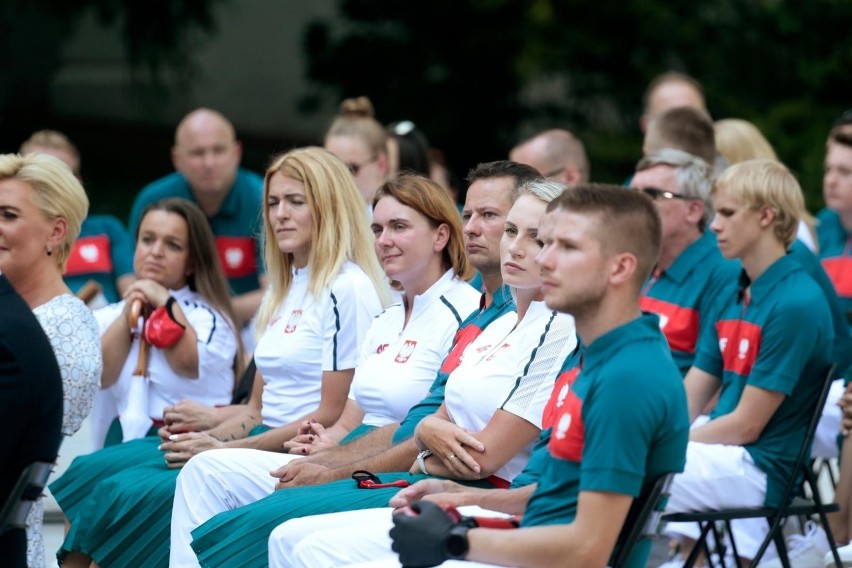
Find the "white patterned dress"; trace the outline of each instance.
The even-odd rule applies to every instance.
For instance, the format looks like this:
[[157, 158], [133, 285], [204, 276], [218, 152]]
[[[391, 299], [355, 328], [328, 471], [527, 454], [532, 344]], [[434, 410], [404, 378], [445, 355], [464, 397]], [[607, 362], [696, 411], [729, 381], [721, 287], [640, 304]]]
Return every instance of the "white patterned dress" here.
[[[63, 294], [35, 308], [33, 312], [47, 335], [57, 360], [62, 379], [64, 404], [63, 409], [62, 434], [67, 437], [75, 433], [91, 410], [95, 394], [99, 388], [103, 364], [98, 326], [92, 313], [81, 300], [70, 294]], [[27, 556], [28, 566], [42, 568], [45, 564], [42, 531], [43, 506], [40, 498], [32, 508], [27, 520], [27, 531], [28, 545]]]

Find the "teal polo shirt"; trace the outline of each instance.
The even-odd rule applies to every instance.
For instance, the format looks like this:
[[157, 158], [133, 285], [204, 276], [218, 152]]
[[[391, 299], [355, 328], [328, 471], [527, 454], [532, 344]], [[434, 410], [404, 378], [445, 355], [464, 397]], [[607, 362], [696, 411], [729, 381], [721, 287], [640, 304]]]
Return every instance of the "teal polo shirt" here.
[[427, 396], [410, 410], [393, 435], [393, 444], [397, 444], [413, 436], [416, 427], [422, 419], [434, 413], [443, 403], [446, 383], [450, 374], [460, 363], [462, 354], [468, 345], [481, 334], [484, 329], [494, 321], [507, 313], [517, 310], [508, 287], [502, 286], [495, 293], [489, 306], [485, 307], [485, 294], [481, 297], [480, 308], [472, 313], [461, 323], [454, 339], [453, 346], [441, 366]]
[[819, 244], [819, 256], [822, 266], [832, 282], [837, 294], [840, 298], [843, 311], [847, 318], [847, 324], [852, 328], [852, 234], [843, 227], [837, 213], [828, 209], [823, 209], [818, 215], [817, 233]]
[[852, 337], [841, 301], [834, 288], [833, 284], [823, 268], [817, 256], [805, 245], [801, 241], [795, 240], [788, 252], [789, 256], [797, 261], [809, 276], [815, 281], [825, 296], [831, 313], [832, 325], [835, 337], [833, 345], [832, 359], [837, 365], [837, 377], [851, 378], [848, 370], [852, 362]]
[[822, 291], [794, 259], [787, 255], [777, 260], [752, 283], [743, 271], [740, 280], [740, 289], [721, 299], [724, 305], [714, 326], [702, 337], [695, 363], [696, 367], [721, 379], [721, 391], [718, 404], [710, 416], [711, 420], [729, 413], [738, 405], [744, 388], [748, 385], [783, 393], [786, 398], [767, 424], [757, 441], [744, 446], [756, 464], [767, 476], [766, 506], [778, 506], [785, 482], [791, 474], [797, 451], [804, 442], [805, 431], [832, 357], [833, 331], [828, 303]]
[[[672, 359], [666, 340], [660, 332], [658, 318], [649, 313], [605, 334], [583, 349], [581, 366], [568, 358], [557, 380], [553, 398], [544, 411], [553, 424], [546, 456], [534, 455], [529, 462], [540, 470], [537, 488], [531, 497], [521, 521], [521, 527], [571, 523], [576, 516], [579, 493], [583, 491], [613, 492], [637, 497], [645, 483], [662, 474], [683, 471], [689, 430], [688, 412], [682, 378]], [[644, 566], [650, 549], [649, 543], [631, 558], [630, 566]]]
[[91, 215], [83, 221], [80, 234], [73, 246], [69, 256], [64, 277], [65, 284], [76, 294], [90, 279], [96, 281], [101, 287], [106, 300], [110, 303], [115, 303], [121, 299], [115, 284], [118, 278], [133, 273], [134, 242], [120, 220], [112, 215]]
[[[235, 179], [234, 185], [217, 213], [208, 219], [216, 240], [216, 246], [220, 262], [233, 294], [238, 295], [260, 288], [259, 276], [263, 274], [262, 225], [263, 178], [250, 171], [240, 168]], [[129, 226], [131, 235], [135, 237], [142, 212], [147, 206], [161, 199], [172, 197], [180, 197], [198, 203], [183, 175], [176, 172], [151, 183], [143, 189], [137, 197], [131, 210]]]
[[655, 271], [645, 284], [640, 299], [640, 306], [644, 311], [659, 314], [661, 327], [670, 347], [673, 358], [683, 377], [692, 365], [701, 329], [713, 320], [714, 307], [721, 292], [726, 288], [735, 288], [740, 268], [739, 262], [725, 259], [719, 252], [714, 234], [706, 232], [697, 240], [688, 246], [675, 260], [670, 267], [661, 272]]

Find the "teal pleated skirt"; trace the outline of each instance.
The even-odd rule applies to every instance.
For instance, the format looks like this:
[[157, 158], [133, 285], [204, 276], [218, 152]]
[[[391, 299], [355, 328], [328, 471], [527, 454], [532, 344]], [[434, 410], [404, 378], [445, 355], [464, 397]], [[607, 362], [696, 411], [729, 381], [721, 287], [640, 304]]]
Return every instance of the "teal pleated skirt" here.
[[[69, 470], [50, 487], [71, 524], [70, 529], [59, 553], [60, 560], [69, 552], [78, 552], [89, 555], [101, 568], [168, 567], [171, 513], [175, 489], [175, 482], [180, 470], [168, 468], [159, 449], [160, 439], [154, 436], [113, 446], [75, 460]], [[249, 435], [255, 435], [269, 429], [258, 425]]]
[[[381, 507], [386, 507], [390, 498], [400, 490], [396, 487], [375, 489], [358, 489], [354, 480], [341, 480], [321, 485], [300, 487], [279, 490], [255, 503], [218, 514], [192, 532], [192, 545], [203, 568], [238, 567], [265, 567], [268, 563], [268, 538], [276, 527], [289, 519], [312, 515]], [[428, 477], [422, 474], [412, 475], [406, 472], [380, 473], [381, 482], [391, 482], [402, 479], [408, 480], [411, 484]], [[491, 484], [486, 481], [477, 481], [464, 484], [480, 487], [491, 488]]]
[[156, 435], [147, 437], [108, 447], [87, 455], [76, 457], [63, 475], [50, 484], [49, 488], [67, 518], [72, 522], [81, 504], [96, 493], [95, 487], [106, 478], [132, 468], [140, 464], [162, 462], [164, 456], [158, 449], [161, 440]]

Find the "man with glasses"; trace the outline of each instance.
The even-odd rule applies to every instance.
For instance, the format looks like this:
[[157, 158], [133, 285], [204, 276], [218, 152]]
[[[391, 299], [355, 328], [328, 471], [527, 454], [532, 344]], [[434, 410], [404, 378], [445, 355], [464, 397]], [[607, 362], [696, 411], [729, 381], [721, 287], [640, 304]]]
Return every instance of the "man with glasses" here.
[[673, 357], [682, 374], [686, 373], [692, 364], [699, 335], [720, 292], [727, 287], [736, 286], [739, 270], [739, 262], [724, 259], [717, 248], [714, 236], [705, 229], [713, 211], [709, 199], [712, 180], [710, 168], [705, 161], [683, 151], [672, 149], [663, 149], [639, 161], [631, 186], [653, 198], [662, 219], [662, 244], [659, 258], [650, 278], [642, 289], [640, 304], [643, 310], [656, 313], [660, 316], [660, 326], [669, 343]]
[[262, 207], [263, 179], [254, 173], [239, 167], [242, 151], [231, 122], [217, 111], [202, 108], [189, 113], [178, 125], [171, 154], [175, 172], [147, 185], [136, 198], [131, 211], [129, 226], [131, 235], [135, 237], [142, 212], [149, 204], [168, 197], [182, 197], [198, 204], [207, 217], [215, 237], [219, 258], [231, 289], [233, 306], [242, 323], [246, 325], [258, 309], [266, 281], [262, 268], [262, 248], [256, 236], [261, 234], [259, 212]]
[[511, 150], [509, 156], [512, 161], [528, 165], [538, 170], [545, 178], [561, 182], [570, 186], [574, 186], [589, 180], [589, 163], [583, 143], [575, 136], [566, 130], [558, 129], [552, 129], [540, 133], [520, 143]]

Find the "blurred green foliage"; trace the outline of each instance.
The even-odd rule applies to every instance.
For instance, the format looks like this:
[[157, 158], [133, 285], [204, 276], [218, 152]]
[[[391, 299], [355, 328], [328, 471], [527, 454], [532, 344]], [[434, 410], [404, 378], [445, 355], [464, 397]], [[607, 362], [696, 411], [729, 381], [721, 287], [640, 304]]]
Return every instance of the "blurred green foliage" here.
[[342, 19], [313, 22], [304, 42], [310, 59], [309, 74], [319, 89], [305, 99], [305, 109], [310, 109], [322, 90], [330, 88], [340, 98], [367, 94], [373, 101], [381, 121], [411, 119], [421, 126], [434, 146], [444, 149], [454, 167], [463, 170], [480, 161], [504, 157], [515, 141], [545, 127], [566, 127], [586, 141], [596, 181], [622, 182], [629, 175], [642, 147], [638, 123], [644, 89], [653, 76], [670, 69], [689, 73], [703, 84], [713, 118], [740, 117], [756, 123], [803, 184], [812, 210], [820, 205], [823, 143], [832, 120], [849, 105], [852, 91], [852, 3], [845, 0], [810, 0], [803, 2], [776, 0], [630, 0], [614, 2], [583, 0], [435, 0], [428, 2], [384, 2], [377, 0], [339, 0]]

